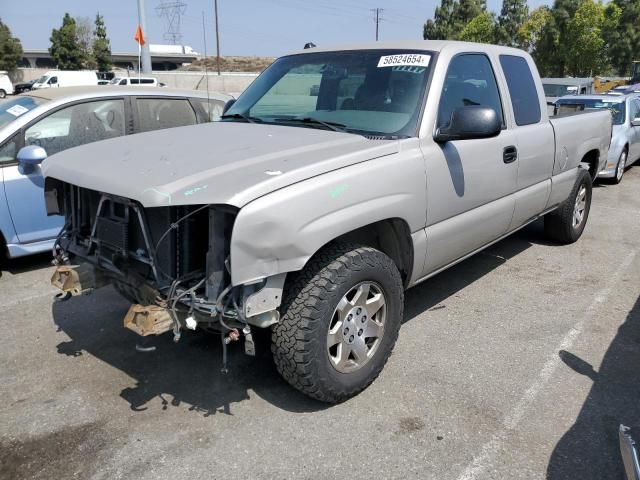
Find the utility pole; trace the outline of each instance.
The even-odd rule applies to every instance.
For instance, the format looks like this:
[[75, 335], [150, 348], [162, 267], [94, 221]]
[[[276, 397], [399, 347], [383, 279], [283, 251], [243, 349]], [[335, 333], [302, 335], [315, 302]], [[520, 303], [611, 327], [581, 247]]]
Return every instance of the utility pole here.
[[217, 0], [214, 0], [215, 23], [216, 38], [216, 42], [217, 58], [216, 56], [217, 71], [218, 75], [221, 75], [220, 64], [220, 45], [219, 38], [218, 15], [218, 4]]
[[375, 39], [377, 42], [379, 38], [379, 25], [382, 20], [382, 14], [384, 9], [380, 8], [376, 8], [371, 11], [375, 13], [375, 17], [374, 19], [376, 28]]
[[152, 73], [152, 67], [149, 46], [149, 39], [148, 32], [146, 26], [146, 21], [144, 5], [144, 0], [138, 0], [137, 2], [139, 19], [139, 23], [141, 27], [144, 36], [145, 42], [141, 47], [141, 69], [143, 73]]

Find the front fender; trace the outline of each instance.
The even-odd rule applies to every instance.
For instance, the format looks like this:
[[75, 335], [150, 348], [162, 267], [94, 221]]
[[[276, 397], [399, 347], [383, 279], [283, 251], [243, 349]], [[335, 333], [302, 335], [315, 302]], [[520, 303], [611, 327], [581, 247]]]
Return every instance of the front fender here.
[[253, 201], [241, 209], [235, 220], [231, 241], [231, 272], [233, 285], [246, 284], [277, 274], [300, 270], [320, 248], [342, 235], [374, 222], [391, 218], [400, 218], [407, 222], [412, 232], [418, 231], [426, 226], [426, 184], [424, 160], [419, 150], [415, 148], [353, 165], [317, 176], [274, 192]]

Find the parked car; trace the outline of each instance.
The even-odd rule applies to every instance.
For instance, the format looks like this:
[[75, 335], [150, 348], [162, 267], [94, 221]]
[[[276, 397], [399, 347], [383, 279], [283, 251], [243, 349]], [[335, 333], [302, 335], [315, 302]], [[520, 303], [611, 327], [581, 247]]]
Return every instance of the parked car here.
[[[33, 165], [33, 159], [20, 162], [20, 150], [26, 146], [38, 146], [41, 158], [79, 145], [115, 137], [214, 120], [221, 114], [223, 106], [231, 97], [219, 94], [210, 94], [210, 103], [205, 92], [162, 89], [103, 87], [96, 86], [38, 90], [0, 102], [0, 184], [0, 233], [0, 254], [4, 249], [10, 258], [50, 250], [65, 220], [59, 216], [47, 216], [43, 199], [43, 181], [39, 165]], [[117, 163], [112, 168], [120, 169]]]
[[10, 79], [8, 75], [8, 72], [4, 71], [0, 71], [0, 99], [6, 97], [6, 95], [14, 93], [14, 88]]
[[26, 92], [31, 90], [33, 86], [33, 85], [38, 79], [29, 80], [31, 81], [15, 84], [14, 87], [14, 94], [18, 94]]
[[553, 103], [559, 98], [568, 95], [587, 95], [593, 93], [593, 78], [570, 78], [543, 78], [542, 81], [544, 91], [547, 102]]
[[[222, 332], [225, 345], [243, 337], [246, 353], [254, 353], [253, 328], [272, 327], [272, 353], [279, 373], [294, 387], [321, 401], [339, 402], [362, 391], [377, 377], [391, 353], [403, 319], [404, 291], [543, 216], [548, 237], [562, 244], [580, 239], [589, 214], [592, 181], [606, 158], [611, 132], [611, 115], [604, 111], [584, 111], [567, 117], [548, 118], [543, 89], [533, 59], [524, 51], [506, 47], [449, 41], [408, 41], [305, 50], [277, 59], [228, 108], [221, 122], [156, 132], [79, 147], [50, 158], [43, 165], [49, 214], [65, 214], [66, 225], [56, 246], [58, 265], [52, 282], [68, 295], [111, 283], [133, 303], [124, 324], [143, 336], [171, 331], [177, 341], [183, 328]], [[310, 87], [320, 84], [316, 97]]]
[[56, 71], [48, 71], [35, 82], [32, 86], [32, 90], [52, 88], [79, 86], [94, 86], [98, 84], [98, 78], [95, 72], [91, 71]]
[[156, 86], [164, 86], [159, 83], [156, 78], [150, 77], [140, 77], [134, 76], [132, 77], [116, 77], [111, 80], [109, 84], [115, 85], [126, 86], [131, 85]]
[[625, 168], [635, 163], [640, 157], [640, 97], [636, 94], [631, 94], [619, 96], [605, 94], [603, 95], [577, 96], [566, 96], [556, 102], [557, 108], [577, 109], [604, 109], [611, 112], [613, 121], [612, 137], [606, 164], [598, 173], [598, 177], [608, 179], [617, 184], [622, 180]]

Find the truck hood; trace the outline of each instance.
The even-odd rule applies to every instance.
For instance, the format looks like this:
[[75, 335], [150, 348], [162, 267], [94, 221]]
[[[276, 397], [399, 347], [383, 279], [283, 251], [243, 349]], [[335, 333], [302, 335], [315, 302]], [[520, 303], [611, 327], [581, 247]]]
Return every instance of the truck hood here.
[[135, 200], [147, 207], [196, 204], [229, 204], [240, 208], [256, 198], [281, 188], [327, 172], [361, 162], [398, 152], [399, 144], [398, 140], [372, 140], [359, 135], [310, 128], [230, 122], [216, 122], [207, 124], [169, 129], [121, 137], [73, 148], [49, 157], [42, 165], [43, 174], [74, 185]]

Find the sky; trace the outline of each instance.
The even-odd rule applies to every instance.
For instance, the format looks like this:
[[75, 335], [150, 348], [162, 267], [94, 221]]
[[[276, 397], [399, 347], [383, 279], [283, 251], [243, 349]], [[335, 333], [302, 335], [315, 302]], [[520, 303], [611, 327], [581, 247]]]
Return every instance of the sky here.
[[[382, 21], [379, 27], [380, 40], [398, 40], [422, 38], [422, 25], [433, 13], [440, 0], [218, 0], [221, 55], [243, 55], [276, 56], [301, 48], [307, 41], [320, 45], [375, 40], [374, 8], [383, 8]], [[98, 11], [104, 17], [113, 52], [123, 53], [136, 52], [138, 47], [133, 38], [138, 21], [137, 0], [0, 0], [0, 18], [22, 42], [24, 49], [47, 49], [51, 30], [60, 27], [65, 11], [74, 17], [89, 17], [93, 20]], [[203, 11], [204, 15], [207, 55], [215, 55], [215, 38], [213, 0], [181, 0], [187, 7], [181, 18], [182, 44], [189, 45], [199, 52], [204, 54], [203, 25]], [[177, 0], [145, 0], [147, 27], [145, 34], [149, 43], [168, 43], [163, 37], [165, 26], [155, 8], [162, 3], [173, 3]], [[487, 0], [488, 9], [498, 12], [501, 6], [501, 0]], [[530, 9], [549, 2], [549, 0], [529, 0]]]

